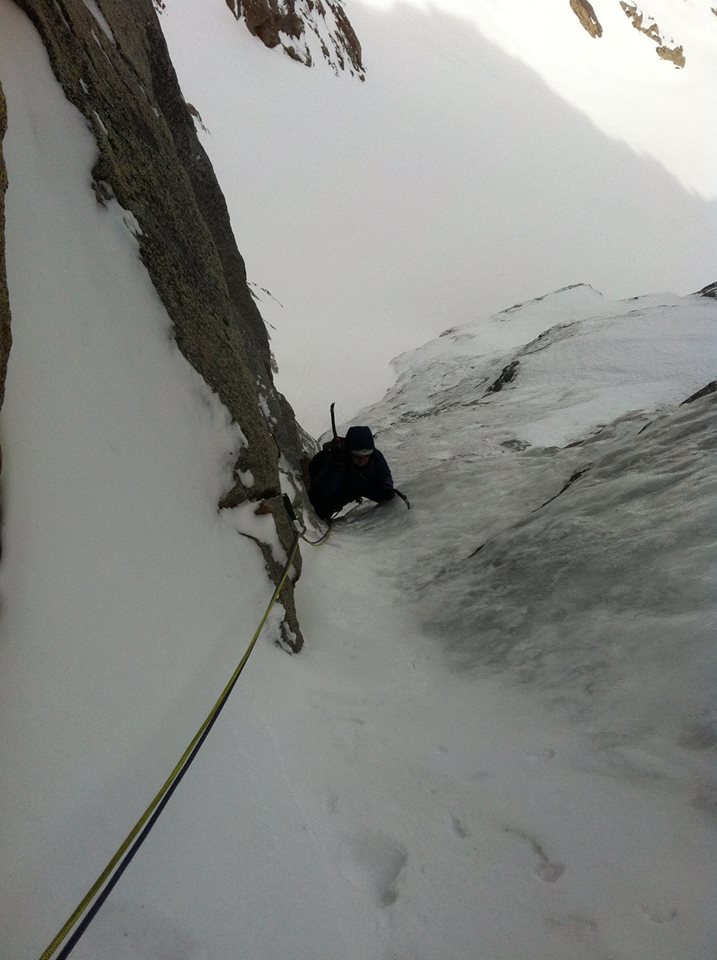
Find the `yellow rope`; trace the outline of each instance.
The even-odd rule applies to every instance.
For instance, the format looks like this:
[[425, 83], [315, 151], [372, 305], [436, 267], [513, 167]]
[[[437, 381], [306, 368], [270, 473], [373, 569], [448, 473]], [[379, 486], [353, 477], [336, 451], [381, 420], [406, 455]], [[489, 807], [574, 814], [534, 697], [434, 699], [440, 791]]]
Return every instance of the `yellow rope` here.
[[241, 673], [282, 590], [299, 547], [298, 536], [291, 551], [282, 577], [274, 592], [262, 618], [241, 660], [209, 714], [189, 744], [171, 773], [161, 788], [82, 900], [41, 956], [39, 960], [49, 960], [69, 934], [102, 888], [164, 797], [181, 771], [184, 765], [207, 728], [213, 721], [235, 682]]

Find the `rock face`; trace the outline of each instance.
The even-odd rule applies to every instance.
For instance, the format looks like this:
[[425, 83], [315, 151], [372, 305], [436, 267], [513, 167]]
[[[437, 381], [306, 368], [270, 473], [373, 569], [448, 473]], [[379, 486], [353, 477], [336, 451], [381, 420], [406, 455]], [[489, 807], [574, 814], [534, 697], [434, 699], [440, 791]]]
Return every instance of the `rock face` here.
[[656, 49], [657, 55], [662, 59], [673, 63], [678, 68], [682, 68], [686, 65], [686, 60], [682, 46], [670, 47], [663, 45], [659, 45]]
[[[296, 423], [291, 406], [274, 388], [267, 331], [247, 285], [245, 267], [235, 243], [225, 203], [209, 160], [197, 138], [190, 111], [181, 94], [152, 0], [97, 0], [97, 15], [81, 0], [14, 0], [33, 21], [47, 49], [54, 72], [70, 101], [85, 115], [96, 139], [99, 155], [93, 171], [93, 187], [99, 204], [114, 198], [135, 217], [141, 258], [173, 323], [179, 349], [220, 398], [249, 441], [235, 467], [235, 485], [219, 506], [229, 508], [248, 501], [274, 514], [278, 532], [285, 549], [293, 540], [293, 530], [283, 507], [278, 462], [282, 454], [300, 477], [299, 461], [304, 449], [312, 443]], [[293, 603], [293, 583], [289, 583], [281, 596], [287, 613], [282, 629], [284, 641], [294, 650], [303, 643]], [[6, 349], [7, 294], [0, 279], [0, 318], [2, 322], [2, 349]], [[270, 573], [276, 582], [280, 569], [267, 545], [261, 545]], [[255, 483], [246, 486], [239, 476], [249, 470]], [[294, 485], [297, 501], [302, 497], [298, 483]], [[0, 116], [4, 119], [4, 102], [0, 97]]]
[[[656, 53], [662, 59], [673, 63], [676, 68], [683, 68], [686, 62], [683, 46], [674, 44], [673, 40], [667, 42], [658, 25], [653, 18], [645, 14], [632, 0], [620, 0], [620, 5], [632, 24], [634, 28], [657, 44]], [[587, 0], [570, 0], [570, 6], [585, 30], [594, 38], [600, 38], [603, 34], [603, 28], [599, 21], [592, 4]], [[712, 8], [712, 12], [717, 12], [717, 8]]]
[[[7, 178], [2, 149], [2, 143], [6, 130], [7, 122], [6, 103], [3, 91], [0, 84], [0, 409], [2, 406], [8, 358], [11, 344], [10, 315], [7, 283], [5, 265], [5, 238], [4, 197], [7, 186]], [[0, 448], [0, 470], [2, 466], [2, 452]]]
[[243, 19], [250, 32], [270, 48], [281, 46], [290, 57], [310, 67], [319, 55], [324, 58], [336, 72], [346, 71], [363, 79], [365, 73], [362, 61], [361, 46], [344, 9], [342, 0], [226, 0], [227, 5], [237, 20]]
[[698, 291], [698, 295], [712, 298], [717, 299], [717, 282], [713, 282]]
[[583, 27], [592, 37], [597, 38], [602, 37], [603, 29], [599, 21], [591, 4], [586, 0], [570, 0], [570, 5]]
[[648, 37], [658, 45], [656, 49], [657, 55], [663, 59], [671, 62], [678, 68], [684, 68], [686, 60], [682, 46], [669, 46], [665, 43], [659, 27], [652, 17], [646, 16], [635, 4], [621, 0], [620, 4], [625, 13], [632, 23], [634, 28]]
[[514, 381], [517, 375], [518, 369], [520, 364], [520, 360], [514, 360], [504, 367], [500, 375], [491, 385], [486, 391], [485, 396], [495, 393], [500, 392], [504, 386]]
[[694, 402], [706, 396], [717, 392], [717, 381], [712, 381], [701, 389], [693, 394], [683, 402], [683, 405]]

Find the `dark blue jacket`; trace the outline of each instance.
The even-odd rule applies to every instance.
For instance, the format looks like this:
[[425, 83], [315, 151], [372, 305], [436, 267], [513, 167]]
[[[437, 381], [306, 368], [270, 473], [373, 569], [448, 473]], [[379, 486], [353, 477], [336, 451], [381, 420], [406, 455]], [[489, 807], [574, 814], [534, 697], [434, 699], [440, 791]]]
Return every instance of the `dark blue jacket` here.
[[[311, 479], [310, 499], [318, 515], [325, 518], [336, 512], [348, 503], [362, 498], [378, 502], [392, 498], [394, 494], [392, 475], [383, 454], [375, 448], [372, 433], [368, 427], [350, 427], [343, 443], [331, 442], [314, 457], [309, 467]], [[352, 462], [351, 451], [371, 450], [371, 456], [366, 466], [358, 467]]]

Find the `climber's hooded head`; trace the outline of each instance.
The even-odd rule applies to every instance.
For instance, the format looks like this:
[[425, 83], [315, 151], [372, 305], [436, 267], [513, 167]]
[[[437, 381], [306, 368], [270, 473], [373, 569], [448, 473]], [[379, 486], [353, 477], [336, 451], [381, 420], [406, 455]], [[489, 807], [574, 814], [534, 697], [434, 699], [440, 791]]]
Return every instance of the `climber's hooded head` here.
[[347, 432], [345, 440], [344, 447], [354, 465], [360, 468], [366, 466], [374, 452], [375, 448], [373, 436], [369, 427], [365, 426], [351, 426]]

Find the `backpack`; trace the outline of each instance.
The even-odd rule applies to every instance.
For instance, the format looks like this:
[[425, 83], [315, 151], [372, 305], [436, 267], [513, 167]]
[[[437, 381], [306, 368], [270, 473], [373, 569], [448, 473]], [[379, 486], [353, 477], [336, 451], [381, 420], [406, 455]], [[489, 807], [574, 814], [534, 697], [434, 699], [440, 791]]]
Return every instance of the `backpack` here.
[[333, 459], [339, 462], [343, 462], [343, 446], [345, 437], [336, 437], [331, 440], [324, 443], [321, 450], [313, 458], [309, 464], [309, 474], [313, 481], [329, 459]]

